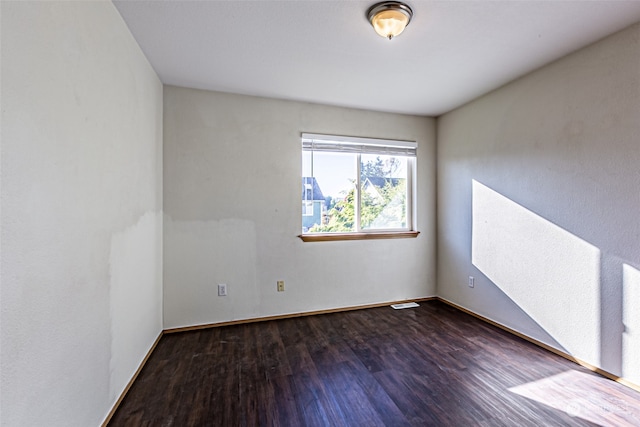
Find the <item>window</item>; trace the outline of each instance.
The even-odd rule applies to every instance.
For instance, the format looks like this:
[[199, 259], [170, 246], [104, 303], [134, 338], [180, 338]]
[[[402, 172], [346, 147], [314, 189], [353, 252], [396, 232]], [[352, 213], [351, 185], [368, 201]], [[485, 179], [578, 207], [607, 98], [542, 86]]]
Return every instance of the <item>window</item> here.
[[314, 212], [313, 206], [313, 202], [305, 201], [303, 201], [302, 208], [302, 215], [305, 216], [313, 216]]
[[[415, 237], [413, 220], [414, 194], [413, 176], [415, 169], [417, 144], [412, 142], [310, 134], [302, 134], [302, 240], [334, 240], [338, 238]], [[312, 236], [324, 236], [317, 239]]]

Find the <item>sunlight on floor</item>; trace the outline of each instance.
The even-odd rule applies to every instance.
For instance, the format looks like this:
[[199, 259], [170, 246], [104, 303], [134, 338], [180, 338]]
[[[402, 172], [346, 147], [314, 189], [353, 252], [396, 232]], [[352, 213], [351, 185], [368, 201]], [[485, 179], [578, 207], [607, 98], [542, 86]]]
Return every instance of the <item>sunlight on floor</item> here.
[[616, 392], [612, 392], [612, 385], [618, 386], [612, 381], [596, 375], [571, 370], [556, 375], [522, 385], [510, 388], [509, 391], [564, 412], [573, 417], [577, 417], [602, 426], [640, 426], [640, 394], [620, 386], [615, 388]]

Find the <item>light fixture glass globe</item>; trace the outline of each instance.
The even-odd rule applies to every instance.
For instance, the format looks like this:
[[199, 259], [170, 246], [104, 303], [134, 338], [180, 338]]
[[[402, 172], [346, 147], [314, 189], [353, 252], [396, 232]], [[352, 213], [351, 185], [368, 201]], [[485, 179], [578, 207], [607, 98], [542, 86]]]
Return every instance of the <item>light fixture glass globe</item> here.
[[386, 10], [388, 11], [383, 11], [374, 16], [372, 20], [372, 24], [376, 32], [381, 36], [390, 39], [397, 36], [403, 32], [410, 19], [405, 14], [392, 10]]
[[369, 9], [368, 13], [368, 17], [375, 31], [381, 36], [390, 40], [402, 33], [410, 21], [413, 13], [411, 9], [406, 5], [402, 3], [393, 1], [389, 1], [376, 4]]

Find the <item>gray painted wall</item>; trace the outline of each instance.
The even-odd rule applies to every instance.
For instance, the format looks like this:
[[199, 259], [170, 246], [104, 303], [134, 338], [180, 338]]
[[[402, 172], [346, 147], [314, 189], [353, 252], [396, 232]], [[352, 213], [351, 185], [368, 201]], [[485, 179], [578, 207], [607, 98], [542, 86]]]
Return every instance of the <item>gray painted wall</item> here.
[[[632, 381], [640, 384], [640, 261], [640, 25], [636, 25], [558, 61], [439, 118], [438, 127], [438, 295]], [[467, 287], [468, 275], [477, 277], [475, 289]]]
[[[421, 117], [382, 113], [195, 90], [166, 86], [164, 95], [164, 324], [166, 328], [375, 303], [435, 295], [435, 120]], [[411, 239], [303, 243], [298, 237], [301, 227], [300, 179], [301, 175], [301, 132], [411, 140], [418, 141], [417, 201], [419, 237]], [[217, 297], [217, 283], [227, 283], [229, 296]], [[276, 292], [276, 280], [285, 280], [285, 293]]]
[[162, 86], [111, 2], [1, 2], [2, 36], [1, 254], [0, 267], [1, 374], [0, 424], [8, 426], [95, 426], [101, 423], [161, 331], [162, 191]]

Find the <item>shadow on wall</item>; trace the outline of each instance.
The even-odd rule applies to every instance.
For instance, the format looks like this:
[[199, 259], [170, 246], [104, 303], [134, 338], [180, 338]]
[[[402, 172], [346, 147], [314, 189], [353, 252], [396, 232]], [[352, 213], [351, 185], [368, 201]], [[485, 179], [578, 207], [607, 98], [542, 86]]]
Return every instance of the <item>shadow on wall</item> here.
[[472, 179], [472, 262], [480, 271], [521, 308], [570, 354], [633, 382], [640, 383], [640, 366], [632, 361], [640, 360], [640, 271], [616, 258], [602, 254], [600, 249], [521, 206], [481, 183]]

